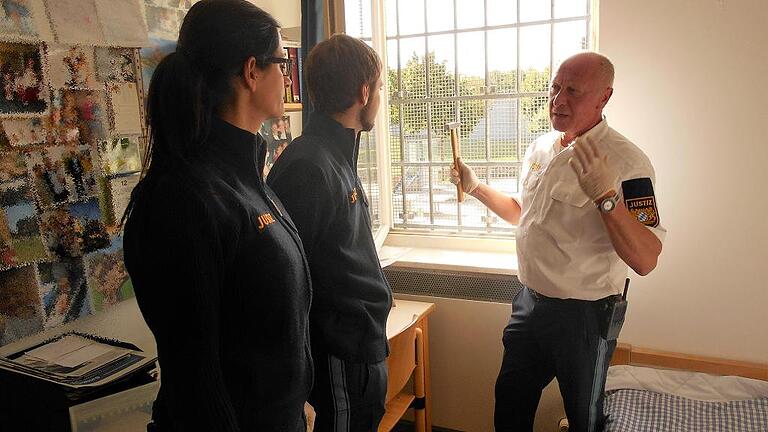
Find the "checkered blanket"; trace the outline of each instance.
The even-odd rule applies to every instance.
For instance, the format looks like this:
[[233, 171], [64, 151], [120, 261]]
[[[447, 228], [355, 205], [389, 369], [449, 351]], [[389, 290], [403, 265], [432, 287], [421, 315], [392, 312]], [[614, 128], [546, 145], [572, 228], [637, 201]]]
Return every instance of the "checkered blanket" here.
[[622, 389], [605, 393], [604, 410], [608, 417], [604, 431], [609, 432], [768, 432], [768, 398], [719, 402], [694, 400], [668, 394], [632, 389]]

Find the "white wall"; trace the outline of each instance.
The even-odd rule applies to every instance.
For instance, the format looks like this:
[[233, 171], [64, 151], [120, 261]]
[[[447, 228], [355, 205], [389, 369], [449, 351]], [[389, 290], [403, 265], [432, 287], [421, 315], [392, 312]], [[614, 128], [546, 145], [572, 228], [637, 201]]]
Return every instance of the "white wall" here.
[[249, 0], [275, 17], [283, 28], [297, 27], [301, 27], [301, 2], [298, 0]]
[[669, 230], [658, 268], [646, 278], [634, 278], [627, 321], [621, 339], [636, 345], [674, 351], [754, 361], [768, 362], [768, 284], [763, 273], [768, 257], [768, 144], [765, 128], [768, 123], [768, 57], [765, 50], [768, 39], [768, 1], [762, 0], [608, 0], [600, 2], [600, 50], [614, 61], [616, 68], [615, 93], [606, 110], [609, 123], [645, 150], [655, 165], [661, 222]]

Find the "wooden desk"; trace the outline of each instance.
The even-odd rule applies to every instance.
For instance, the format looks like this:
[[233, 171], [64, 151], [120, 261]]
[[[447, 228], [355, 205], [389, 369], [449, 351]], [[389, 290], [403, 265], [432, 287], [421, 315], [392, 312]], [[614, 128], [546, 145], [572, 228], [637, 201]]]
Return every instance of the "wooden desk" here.
[[[386, 399], [386, 412], [378, 428], [378, 432], [389, 432], [402, 417], [409, 408], [414, 407], [416, 432], [431, 432], [431, 403], [429, 361], [428, 316], [435, 308], [435, 304], [395, 299], [395, 305], [390, 312], [387, 324], [387, 335], [390, 345], [390, 355], [388, 359], [388, 389]], [[413, 391], [405, 387], [413, 377]]]

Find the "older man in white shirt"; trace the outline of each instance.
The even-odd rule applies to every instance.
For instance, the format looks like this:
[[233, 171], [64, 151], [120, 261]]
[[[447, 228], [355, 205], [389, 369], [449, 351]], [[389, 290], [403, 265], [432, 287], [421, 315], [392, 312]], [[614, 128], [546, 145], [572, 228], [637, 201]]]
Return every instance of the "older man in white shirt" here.
[[550, 118], [555, 131], [541, 136], [528, 148], [521, 171], [521, 197], [509, 197], [481, 182], [470, 168], [460, 160], [452, 171], [452, 180], [510, 223], [518, 226], [516, 235], [520, 280], [525, 286], [513, 301], [512, 317], [503, 334], [504, 355], [496, 386], [495, 431], [531, 431], [541, 390], [557, 376], [572, 431], [600, 431], [603, 422], [602, 399], [606, 371], [617, 340], [605, 333], [611, 305], [624, 285], [628, 266], [642, 276], [655, 269], [666, 229], [661, 226], [653, 188], [655, 176], [651, 162], [640, 149], [609, 126], [601, 113], [613, 93], [614, 68], [608, 58], [590, 51], [570, 57], [562, 63], [551, 83], [549, 102]]

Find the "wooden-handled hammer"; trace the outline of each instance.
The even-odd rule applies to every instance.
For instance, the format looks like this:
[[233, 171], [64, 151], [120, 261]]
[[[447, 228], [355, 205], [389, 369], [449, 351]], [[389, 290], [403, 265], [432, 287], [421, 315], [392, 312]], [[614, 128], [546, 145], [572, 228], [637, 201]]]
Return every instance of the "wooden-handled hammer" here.
[[456, 184], [457, 188], [457, 196], [458, 202], [463, 202], [464, 198], [463, 188], [461, 182], [461, 171], [458, 163], [458, 159], [460, 156], [460, 152], [458, 132], [458, 129], [462, 123], [458, 122], [450, 122], [445, 124], [445, 130], [450, 133], [451, 145], [454, 166], [460, 175], [459, 183]]

